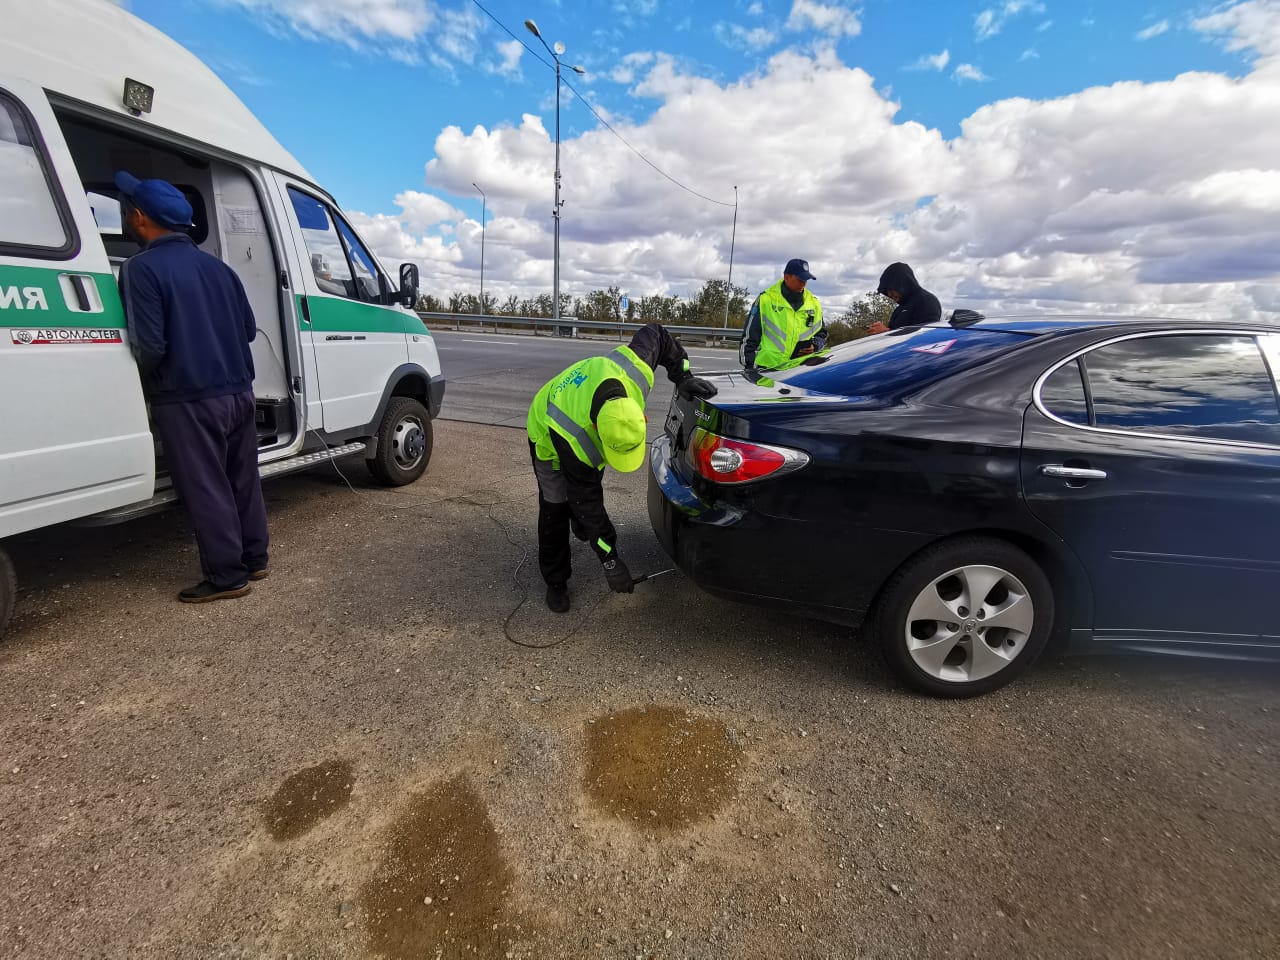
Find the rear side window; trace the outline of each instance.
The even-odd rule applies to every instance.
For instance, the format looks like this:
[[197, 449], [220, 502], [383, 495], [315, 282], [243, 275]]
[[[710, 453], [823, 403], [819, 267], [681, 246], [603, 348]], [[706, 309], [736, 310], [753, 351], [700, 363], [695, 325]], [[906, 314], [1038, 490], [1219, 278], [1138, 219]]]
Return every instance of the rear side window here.
[[1004, 331], [967, 328], [910, 327], [866, 337], [835, 347], [821, 365], [801, 366], [771, 376], [778, 381], [807, 390], [852, 396], [888, 396], [905, 394], [953, 372], [1028, 342], [1028, 337]]
[[1098, 427], [1149, 433], [1280, 444], [1280, 408], [1274, 382], [1254, 336], [1224, 335], [1169, 335], [1139, 338], [1108, 344], [1086, 353], [1083, 358], [1092, 400], [1093, 424]]
[[1089, 411], [1082, 373], [1082, 361], [1076, 360], [1061, 367], [1047, 378], [1041, 388], [1041, 401], [1045, 409], [1055, 416], [1070, 423], [1082, 426], [1090, 425]]
[[62, 197], [57, 190], [47, 157], [32, 123], [21, 106], [10, 97], [0, 91], [0, 251], [26, 256], [62, 258], [72, 255], [75, 248], [74, 236]]

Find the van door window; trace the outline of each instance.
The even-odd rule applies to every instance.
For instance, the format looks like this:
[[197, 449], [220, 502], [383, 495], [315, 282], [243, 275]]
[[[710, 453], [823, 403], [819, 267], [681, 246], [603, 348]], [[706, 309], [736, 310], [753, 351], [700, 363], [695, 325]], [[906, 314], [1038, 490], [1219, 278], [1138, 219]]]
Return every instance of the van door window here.
[[345, 224], [339, 220], [330, 207], [310, 195], [289, 187], [288, 192], [300, 225], [316, 282], [322, 291], [350, 299], [375, 302], [378, 290], [377, 275], [371, 258]]
[[345, 221], [337, 220], [337, 226], [355, 273], [357, 291], [362, 299], [369, 302], [380, 302], [381, 294], [378, 278], [378, 272], [372, 257]]
[[0, 251], [37, 256], [68, 256], [76, 248], [62, 196], [58, 192], [39, 138], [20, 105], [0, 91]]

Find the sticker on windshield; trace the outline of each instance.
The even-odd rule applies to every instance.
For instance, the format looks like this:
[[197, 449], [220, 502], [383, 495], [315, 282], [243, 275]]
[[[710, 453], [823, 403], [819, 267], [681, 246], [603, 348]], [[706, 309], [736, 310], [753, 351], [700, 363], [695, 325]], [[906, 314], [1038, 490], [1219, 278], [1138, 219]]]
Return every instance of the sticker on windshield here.
[[914, 347], [910, 348], [911, 352], [918, 352], [933, 355], [940, 355], [945, 353], [952, 346], [957, 342], [955, 338], [948, 340], [927, 345]]

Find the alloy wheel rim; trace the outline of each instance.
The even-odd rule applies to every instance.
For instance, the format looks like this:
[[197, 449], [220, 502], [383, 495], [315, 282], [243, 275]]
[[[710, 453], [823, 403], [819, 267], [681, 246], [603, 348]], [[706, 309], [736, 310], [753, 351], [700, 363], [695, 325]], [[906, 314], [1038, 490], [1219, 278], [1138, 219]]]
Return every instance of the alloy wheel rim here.
[[925, 586], [909, 608], [904, 627], [905, 646], [915, 664], [929, 676], [945, 682], [958, 683], [978, 681], [997, 674], [1014, 662], [1027, 644], [1035, 623], [1035, 607], [1026, 585], [1010, 572], [997, 566], [974, 564], [951, 569]]

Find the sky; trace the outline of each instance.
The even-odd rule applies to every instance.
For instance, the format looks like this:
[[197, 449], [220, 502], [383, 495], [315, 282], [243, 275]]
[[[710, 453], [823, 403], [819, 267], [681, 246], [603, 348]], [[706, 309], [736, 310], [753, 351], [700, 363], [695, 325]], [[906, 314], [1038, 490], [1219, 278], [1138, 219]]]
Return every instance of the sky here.
[[948, 310], [1129, 314], [1236, 319], [1280, 318], [1280, 0], [861, 0], [119, 0], [207, 62], [343, 207], [386, 265], [418, 261], [426, 293], [479, 290], [484, 190], [484, 290], [499, 297], [551, 292], [555, 93], [551, 55], [523, 24], [534, 19], [547, 43], [564, 42], [561, 106], [561, 285], [572, 295], [614, 285], [632, 296], [694, 293], [706, 280], [729, 278], [753, 294], [778, 279], [788, 258], [807, 258], [828, 315], [871, 289], [889, 262], [907, 261]]

